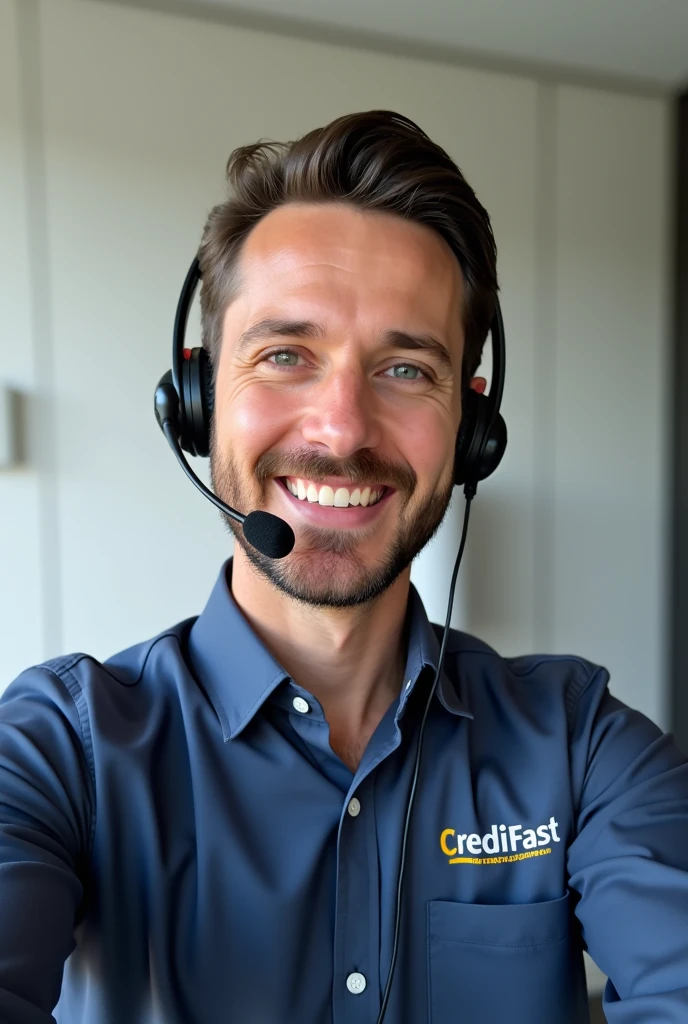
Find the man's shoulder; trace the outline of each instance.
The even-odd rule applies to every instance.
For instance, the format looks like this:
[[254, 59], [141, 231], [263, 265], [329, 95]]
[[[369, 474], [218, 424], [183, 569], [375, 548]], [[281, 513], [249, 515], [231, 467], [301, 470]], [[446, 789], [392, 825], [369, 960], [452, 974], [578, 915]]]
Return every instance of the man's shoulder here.
[[[513, 655], [502, 654], [483, 640], [474, 635], [451, 628], [447, 644], [447, 657], [453, 656], [466, 667], [478, 667], [499, 677], [516, 679], [534, 683], [545, 682], [551, 686], [557, 681], [575, 682], [583, 686], [587, 685], [595, 676], [601, 674], [608, 680], [609, 676], [605, 667], [583, 656], [574, 654], [536, 653]], [[433, 628], [440, 639], [443, 628], [433, 623]]]
[[[609, 680], [609, 672], [604, 666], [580, 655], [570, 654], [535, 653], [516, 655], [504, 655], [476, 636], [457, 630], [451, 630], [447, 645], [446, 660], [452, 667], [463, 696], [472, 710], [498, 696], [503, 710], [510, 704], [527, 706], [531, 709], [540, 707], [543, 714], [563, 705], [571, 726], [581, 695], [594, 691], [599, 702], [606, 690]], [[434, 626], [440, 637], [442, 628]]]
[[22, 672], [6, 689], [0, 699], [6, 702], [23, 695], [42, 695], [46, 698], [58, 699], [60, 694], [68, 694], [77, 707], [85, 700], [89, 704], [92, 699], [105, 696], [110, 692], [140, 686], [154, 677], [158, 694], [162, 694], [166, 682], [174, 686], [180, 670], [186, 668], [185, 651], [189, 630], [195, 621], [195, 617], [175, 624], [154, 636], [122, 650], [103, 661], [86, 652], [73, 652], [32, 665]]

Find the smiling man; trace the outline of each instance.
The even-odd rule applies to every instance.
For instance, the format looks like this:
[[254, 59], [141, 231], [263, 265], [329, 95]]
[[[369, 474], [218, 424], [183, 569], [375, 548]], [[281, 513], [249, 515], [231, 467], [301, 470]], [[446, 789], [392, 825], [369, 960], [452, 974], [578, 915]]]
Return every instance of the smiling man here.
[[[276, 562], [245, 543], [241, 530], [232, 568], [232, 591], [238, 606], [292, 677], [318, 699], [329, 726], [329, 746], [355, 772], [368, 740], [400, 690], [406, 657], [402, 633], [408, 600], [410, 563], [438, 528], [451, 498], [454, 448], [461, 412], [462, 319], [463, 283], [460, 266], [443, 237], [421, 224], [342, 202], [318, 203], [301, 200], [271, 210], [253, 229], [242, 247], [237, 294], [224, 311], [221, 340], [216, 350], [216, 400], [211, 464], [215, 492], [232, 506], [270, 510], [290, 523], [298, 540], [291, 556]], [[481, 391], [486, 381], [476, 377], [472, 384]], [[212, 245], [206, 235], [202, 263]]]
[[239, 509], [268, 511], [290, 523], [296, 544], [280, 561], [258, 553], [228, 517], [237, 541], [202, 614], [102, 663], [79, 653], [28, 669], [0, 699], [0, 1024], [220, 1024], [376, 1024], [398, 934], [398, 957], [385, 1018], [387, 1024], [448, 1024], [457, 1020], [571, 1024], [588, 1020], [582, 949], [588, 948], [610, 979], [605, 995], [607, 1018], [620, 1024], [688, 1020], [688, 765], [667, 734], [610, 695], [606, 670], [579, 658], [535, 655], [506, 659], [474, 637], [453, 630], [428, 713], [397, 935], [395, 925], [401, 847], [421, 720], [438, 663], [441, 630], [429, 622], [410, 580], [410, 564], [441, 523], [452, 493], [456, 441], [471, 389], [481, 394], [486, 380], [476, 375], [497, 298], [496, 253], [488, 216], [454, 162], [413, 123], [395, 113], [376, 111], [344, 117], [292, 144], [258, 144], [234, 152], [227, 169], [231, 195], [209, 215], [199, 250], [203, 339], [212, 369], [211, 470], [217, 496]]

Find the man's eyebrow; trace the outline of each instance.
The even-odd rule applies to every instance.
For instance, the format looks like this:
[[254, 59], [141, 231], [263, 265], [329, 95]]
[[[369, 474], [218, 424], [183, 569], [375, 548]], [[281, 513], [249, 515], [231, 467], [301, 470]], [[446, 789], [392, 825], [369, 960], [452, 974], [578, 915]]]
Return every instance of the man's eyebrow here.
[[[270, 337], [321, 338], [326, 334], [322, 325], [309, 320], [293, 320], [282, 318], [267, 317], [253, 324], [242, 333], [237, 342], [236, 352], [240, 352], [257, 339], [266, 339]], [[397, 329], [390, 329], [382, 333], [382, 342], [389, 346], [410, 351], [423, 350], [434, 356], [446, 369], [453, 370], [452, 359], [446, 347], [431, 334], [413, 334]]]
[[293, 320], [268, 317], [253, 324], [242, 333], [237, 342], [236, 351], [239, 352], [257, 339], [273, 337], [290, 337], [313, 338], [321, 337], [324, 332], [321, 326], [312, 321], [304, 320]]
[[408, 333], [404, 331], [394, 329], [384, 332], [384, 339], [387, 344], [396, 348], [411, 350], [424, 350], [431, 354], [448, 370], [453, 370], [453, 365], [451, 357], [446, 347], [436, 338], [432, 335], [428, 334], [417, 335]]

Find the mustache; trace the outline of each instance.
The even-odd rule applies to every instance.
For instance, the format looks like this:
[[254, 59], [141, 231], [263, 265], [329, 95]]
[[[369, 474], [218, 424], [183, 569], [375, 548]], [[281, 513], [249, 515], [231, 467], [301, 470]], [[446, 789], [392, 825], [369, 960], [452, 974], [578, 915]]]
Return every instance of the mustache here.
[[416, 487], [418, 477], [410, 466], [395, 463], [368, 449], [362, 449], [346, 459], [337, 459], [306, 447], [285, 451], [270, 451], [262, 454], [257, 462], [254, 472], [261, 483], [271, 478], [289, 476], [304, 478], [317, 482], [327, 477], [338, 476], [357, 484], [385, 484], [410, 495]]

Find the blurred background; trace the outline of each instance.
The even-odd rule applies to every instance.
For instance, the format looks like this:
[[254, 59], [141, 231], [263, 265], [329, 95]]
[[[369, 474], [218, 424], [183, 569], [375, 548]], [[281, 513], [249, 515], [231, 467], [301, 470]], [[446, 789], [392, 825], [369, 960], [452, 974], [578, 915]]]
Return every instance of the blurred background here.
[[[224, 168], [231, 149], [259, 138], [291, 139], [348, 111], [385, 107], [412, 117], [454, 157], [493, 218], [507, 340], [507, 379], [503, 408], [511, 439], [502, 467], [478, 491], [454, 615], [454, 624], [485, 639], [506, 655], [536, 651], [580, 654], [609, 668], [613, 693], [666, 729], [675, 728], [671, 657], [676, 589], [673, 535], [676, 429], [673, 393], [678, 96], [688, 81], [688, 7], [683, 0], [410, 0], [248, 0], [239, 8], [222, 0], [0, 0], [0, 691], [25, 665], [79, 649], [103, 658], [201, 610], [231, 543], [216, 512], [185, 480], [153, 419], [154, 385], [169, 364], [176, 299], [209, 209], [224, 197]], [[443, 529], [414, 565], [413, 576], [432, 618], [442, 620], [464, 503], [458, 492]], [[590, 965], [591, 990], [603, 980]]]

